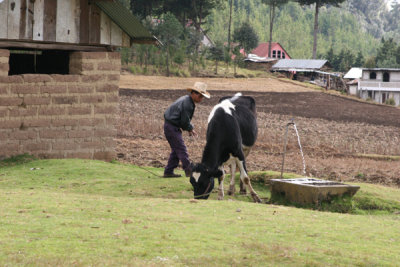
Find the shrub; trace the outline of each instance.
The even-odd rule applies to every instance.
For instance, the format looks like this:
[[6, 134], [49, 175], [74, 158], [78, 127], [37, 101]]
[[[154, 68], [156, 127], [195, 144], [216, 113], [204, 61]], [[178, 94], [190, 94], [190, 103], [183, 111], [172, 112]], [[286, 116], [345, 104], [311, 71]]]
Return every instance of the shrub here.
[[386, 100], [385, 103], [385, 104], [395, 106], [396, 104], [394, 98], [390, 98]]

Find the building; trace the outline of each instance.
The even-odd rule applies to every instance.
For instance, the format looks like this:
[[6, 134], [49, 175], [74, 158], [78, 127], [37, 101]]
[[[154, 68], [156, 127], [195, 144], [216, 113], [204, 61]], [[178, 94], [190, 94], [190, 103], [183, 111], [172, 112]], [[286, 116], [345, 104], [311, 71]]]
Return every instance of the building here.
[[[291, 59], [291, 58], [284, 48], [277, 42], [271, 42], [271, 56], [272, 58], [281, 59]], [[259, 57], [264, 58], [268, 58], [269, 44], [269, 42], [265, 43], [260, 43], [256, 48], [251, 51], [251, 54], [253, 54]]]
[[348, 87], [348, 91], [350, 95], [358, 95], [358, 84], [359, 80], [362, 76], [362, 68], [352, 68], [344, 75], [343, 79], [345, 79], [346, 83], [346, 84]]
[[298, 80], [303, 82], [307, 81], [329, 89], [333, 88], [337, 90], [342, 90], [345, 86], [342, 82], [340, 75], [330, 72], [332, 68], [331, 64], [326, 60], [295, 59], [282, 59], [272, 66], [271, 71], [285, 74], [289, 78], [294, 80]]
[[0, 6], [0, 159], [20, 154], [27, 153], [44, 158], [82, 158], [108, 160], [115, 158], [115, 117], [118, 107], [118, 94], [121, 62], [119, 53], [114, 50], [119, 47], [130, 47], [132, 43], [156, 43], [157, 41], [124, 6], [117, 1], [101, 0], [1, 0]]
[[383, 103], [392, 104], [398, 106], [400, 105], [400, 69], [390, 68], [364, 68], [363, 70], [361, 79], [358, 84], [358, 93], [360, 98], [365, 99], [370, 99], [378, 103]]

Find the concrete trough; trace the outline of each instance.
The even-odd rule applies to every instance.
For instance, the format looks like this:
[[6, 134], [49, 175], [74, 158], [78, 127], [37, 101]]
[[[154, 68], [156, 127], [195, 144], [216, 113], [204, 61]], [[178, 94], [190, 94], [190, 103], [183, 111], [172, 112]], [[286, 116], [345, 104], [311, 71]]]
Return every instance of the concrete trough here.
[[294, 179], [271, 179], [271, 191], [272, 197], [277, 196], [283, 196], [289, 201], [301, 204], [314, 204], [318, 205], [322, 201], [329, 201], [333, 197], [340, 197], [344, 195], [348, 195], [352, 197], [359, 189], [359, 186], [349, 185], [337, 182], [325, 180], [316, 179], [312, 178], [298, 178]]

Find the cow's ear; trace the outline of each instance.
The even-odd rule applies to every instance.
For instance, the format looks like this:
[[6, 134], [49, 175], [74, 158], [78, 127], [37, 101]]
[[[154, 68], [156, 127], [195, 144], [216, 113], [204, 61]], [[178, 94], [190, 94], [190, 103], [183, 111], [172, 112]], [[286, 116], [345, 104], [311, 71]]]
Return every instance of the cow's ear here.
[[212, 178], [213, 177], [218, 178], [222, 176], [223, 174], [223, 172], [219, 169], [216, 170], [211, 173]]

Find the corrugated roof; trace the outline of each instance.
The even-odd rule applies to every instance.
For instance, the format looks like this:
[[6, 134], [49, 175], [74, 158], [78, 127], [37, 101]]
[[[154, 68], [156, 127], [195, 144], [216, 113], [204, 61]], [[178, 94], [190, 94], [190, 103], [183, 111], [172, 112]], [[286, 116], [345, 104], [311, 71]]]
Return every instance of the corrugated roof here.
[[111, 20], [121, 28], [124, 32], [130, 36], [133, 42], [140, 43], [155, 43], [158, 41], [140, 22], [134, 15], [129, 12], [130, 11], [118, 1], [109, 1], [105, 0], [103, 1], [96, 1], [95, 3], [105, 14], [109, 16]]
[[282, 69], [280, 70], [287, 69], [321, 69], [327, 62], [330, 67], [328, 60], [319, 60], [299, 59], [282, 59], [272, 66], [272, 69]]

